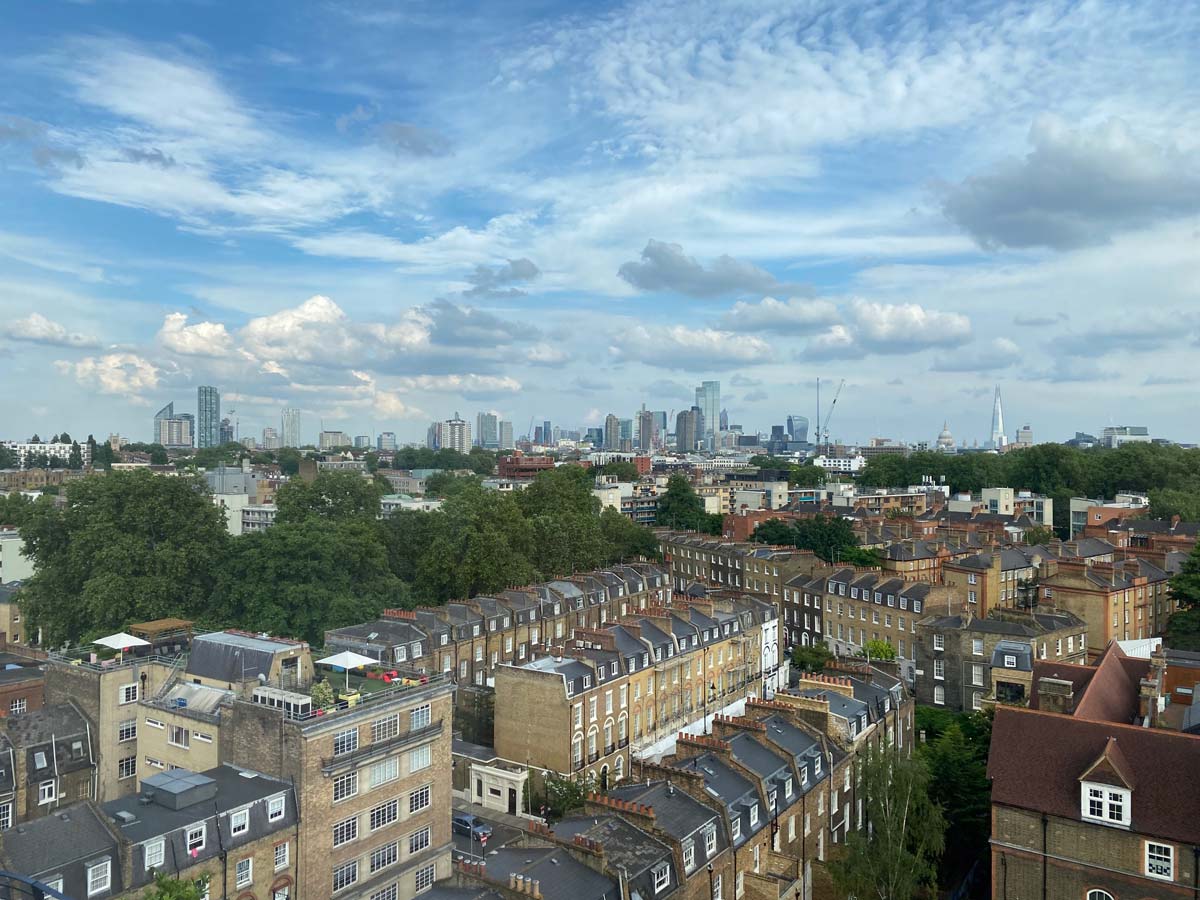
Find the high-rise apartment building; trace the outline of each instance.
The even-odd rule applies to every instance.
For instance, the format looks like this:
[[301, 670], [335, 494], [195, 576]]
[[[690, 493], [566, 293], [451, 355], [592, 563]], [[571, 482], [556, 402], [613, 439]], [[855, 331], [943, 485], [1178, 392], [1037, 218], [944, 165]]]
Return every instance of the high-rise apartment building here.
[[495, 414], [487, 412], [479, 412], [477, 416], [476, 431], [476, 444], [485, 449], [499, 449], [499, 420]]
[[394, 432], [384, 431], [379, 434], [376, 441], [377, 449], [381, 451], [395, 451], [397, 448], [397, 440]]
[[214, 386], [201, 385], [197, 390], [197, 422], [196, 443], [197, 447], [202, 448], [219, 446], [221, 418], [220, 413], [220, 395], [218, 389]]
[[318, 448], [321, 450], [329, 450], [351, 445], [351, 439], [349, 435], [341, 431], [326, 431], [324, 430], [319, 433]]
[[300, 410], [292, 407], [285, 407], [282, 412], [281, 421], [283, 446], [293, 448], [301, 446], [300, 429]]
[[615, 414], [610, 413], [606, 416], [604, 426], [604, 445], [605, 449], [617, 450], [620, 446], [620, 421]]
[[193, 416], [189, 414], [175, 415], [173, 402], [168, 404], [156, 413], [154, 420], [153, 442], [160, 444], [166, 448], [189, 448], [193, 446], [194, 440], [194, 428], [195, 420]]
[[698, 436], [711, 446], [720, 422], [720, 381], [703, 381], [695, 390], [695, 407], [699, 409], [703, 417], [703, 422], [697, 426], [703, 429]]
[[655, 414], [643, 408], [637, 415], [638, 446], [639, 450], [650, 450], [656, 445]]
[[505, 421], [503, 420], [499, 422], [498, 431], [498, 449], [513, 449], [515, 445], [513, 434], [513, 425], [511, 421]]
[[275, 428], [268, 426], [263, 428], [262, 433], [262, 444], [264, 450], [271, 450], [280, 449], [281, 445], [281, 439], [278, 432]]
[[679, 412], [676, 419], [676, 426], [675, 431], [677, 452], [689, 453], [695, 450], [699, 438], [698, 434], [701, 415], [700, 411], [696, 406], [691, 409]]
[[372, 442], [369, 435], [356, 435], [354, 438], [354, 447], [357, 449], [361, 449], [370, 448]]
[[428, 446], [432, 449], [450, 449], [467, 454], [471, 448], [471, 425], [456, 413], [452, 419], [433, 423], [429, 430], [427, 441]]

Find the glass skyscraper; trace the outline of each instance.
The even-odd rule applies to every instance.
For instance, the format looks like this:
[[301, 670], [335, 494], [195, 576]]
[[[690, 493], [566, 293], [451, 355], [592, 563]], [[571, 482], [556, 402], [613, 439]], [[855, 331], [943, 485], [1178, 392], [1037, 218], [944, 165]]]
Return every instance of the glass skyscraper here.
[[719, 426], [720, 416], [720, 381], [704, 381], [695, 389], [695, 405], [700, 411], [703, 417], [703, 433], [696, 436], [699, 441], [702, 437], [706, 441], [714, 437]]
[[200, 448], [220, 446], [221, 441], [221, 432], [220, 395], [217, 388], [213, 386], [199, 386], [198, 390], [196, 446]]

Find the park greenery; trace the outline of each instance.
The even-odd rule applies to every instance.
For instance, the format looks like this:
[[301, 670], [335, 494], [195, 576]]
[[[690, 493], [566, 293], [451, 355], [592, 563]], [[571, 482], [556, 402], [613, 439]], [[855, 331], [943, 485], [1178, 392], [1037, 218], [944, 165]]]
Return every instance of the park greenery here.
[[750, 458], [750, 465], [758, 469], [782, 471], [786, 473], [789, 486], [794, 487], [816, 487], [830, 480], [836, 480], [823, 469], [811, 464], [797, 464], [788, 460], [766, 455], [757, 455]]
[[1166, 638], [1167, 645], [1174, 649], [1196, 652], [1200, 652], [1200, 544], [1197, 545], [1183, 562], [1179, 572], [1170, 579], [1171, 595], [1179, 605], [1179, 610], [1172, 615], [1168, 622]]
[[774, 519], [761, 523], [755, 530], [752, 536], [754, 542], [809, 550], [822, 560], [829, 563], [858, 566], [878, 566], [881, 560], [875, 552], [860, 547], [851, 522], [839, 516], [818, 515], [813, 517], [793, 520]]
[[704, 503], [685, 476], [677, 474], [669, 478], [666, 490], [660, 494], [656, 517], [656, 524], [678, 530], [695, 531], [718, 536], [722, 533], [723, 517], [719, 514], [705, 512]]
[[293, 479], [277, 492], [278, 519], [272, 528], [235, 537], [228, 535], [223, 518], [201, 477], [188, 473], [168, 479], [143, 470], [117, 471], [68, 483], [65, 504], [16, 497], [0, 498], [2, 518], [19, 526], [37, 570], [21, 591], [21, 604], [34, 626], [42, 628], [47, 645], [60, 645], [124, 629], [129, 623], [173, 616], [195, 620], [199, 626], [235, 627], [296, 637], [321, 645], [325, 630], [371, 619], [385, 608], [444, 603], [632, 559], [658, 557], [657, 541], [649, 530], [600, 505], [591, 492], [592, 475], [579, 466], [564, 466], [540, 474], [527, 490], [514, 495], [484, 489], [475, 478], [467, 478], [436, 512], [400, 510], [387, 519], [377, 518], [383, 485], [353, 472], [321, 472], [311, 483]]

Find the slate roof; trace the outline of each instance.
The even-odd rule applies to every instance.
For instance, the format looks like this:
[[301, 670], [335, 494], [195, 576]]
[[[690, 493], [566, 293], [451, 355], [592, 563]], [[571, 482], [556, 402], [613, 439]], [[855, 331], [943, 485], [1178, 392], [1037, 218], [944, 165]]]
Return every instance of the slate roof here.
[[[5, 832], [2, 853], [18, 873], [33, 877], [56, 874], [71, 864], [84, 862], [116, 853], [117, 841], [96, 809], [92, 804], [84, 802], [61, 808], [56, 813], [23, 823]], [[120, 891], [120, 866], [114, 863], [112, 870], [114, 894]]]
[[[707, 824], [717, 823], [717, 855], [729, 844], [717, 812], [681, 790], [668, 785], [664, 780], [647, 784], [636, 783], [615, 788], [609, 795], [614, 798], [638, 803], [652, 807], [655, 813], [657, 825], [666, 833], [679, 840], [697, 835]], [[703, 856], [703, 841], [697, 841], [697, 859]]]
[[616, 882], [577, 861], [564, 848], [547, 848], [526, 847], [522, 848], [502, 848], [487, 855], [488, 878], [507, 881], [510, 874], [519, 874], [539, 882], [540, 893], [547, 898], [568, 898], [572, 900], [620, 900], [619, 887]]
[[[623, 870], [632, 887], [639, 890], [643, 897], [670, 896], [679, 886], [680, 881], [670, 849], [666, 845], [620, 817], [613, 815], [594, 816], [588, 815], [559, 820], [553, 827], [556, 837], [571, 839], [579, 834], [603, 845], [606, 858], [616, 867]], [[658, 894], [654, 893], [652, 869], [665, 862], [670, 866], [672, 875], [669, 889]]]

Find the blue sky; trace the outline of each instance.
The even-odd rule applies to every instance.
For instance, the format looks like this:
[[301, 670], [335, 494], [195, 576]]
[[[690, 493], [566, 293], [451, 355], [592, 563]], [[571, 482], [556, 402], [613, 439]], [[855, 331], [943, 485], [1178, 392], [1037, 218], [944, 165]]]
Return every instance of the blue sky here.
[[655, 2], [620, 4], [46, 2], [9, 8], [0, 47], [0, 431], [6, 438], [58, 431], [148, 437], [151, 413], [169, 401], [190, 409], [197, 384], [219, 384], [245, 435], [275, 424], [284, 404], [303, 408], [306, 437], [325, 427], [419, 439], [431, 419], [492, 409], [524, 429], [531, 416], [581, 428], [639, 408], [680, 409], [700, 379], [719, 378], [733, 421], [761, 430], [795, 412], [814, 415], [814, 379], [846, 379], [834, 436], [933, 439], [945, 418], [958, 437], [986, 439], [994, 384], [1003, 385], [1008, 420], [1050, 440], [1129, 421], [1179, 439], [1200, 440], [1195, 371], [1200, 289], [1200, 7], [1194, 2], [968, 4]]

